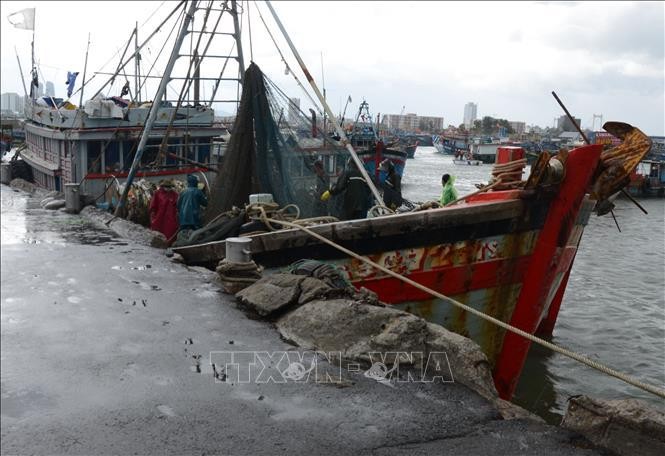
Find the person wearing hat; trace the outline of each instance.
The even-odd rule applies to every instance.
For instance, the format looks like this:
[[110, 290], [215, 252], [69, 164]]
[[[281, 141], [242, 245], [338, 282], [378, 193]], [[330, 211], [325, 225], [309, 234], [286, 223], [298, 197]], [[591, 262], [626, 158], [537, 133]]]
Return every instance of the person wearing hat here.
[[188, 230], [196, 230], [202, 227], [201, 220], [201, 206], [207, 206], [207, 199], [204, 193], [198, 187], [198, 178], [194, 175], [189, 174], [187, 177], [187, 187], [180, 195], [177, 202], [178, 212], [181, 231]]
[[402, 205], [403, 200], [401, 190], [401, 178], [396, 172], [394, 165], [390, 159], [385, 159], [380, 163], [379, 170], [386, 173], [386, 177], [382, 183], [384, 205], [394, 211]]
[[[326, 174], [322, 160], [318, 159], [313, 163], [313, 169], [316, 176], [316, 195], [321, 195], [330, 188], [330, 177]], [[316, 198], [314, 205], [314, 216], [325, 216], [329, 215], [328, 201], [323, 201], [319, 198]]]
[[172, 238], [178, 230], [178, 221], [177, 208], [178, 194], [174, 188], [174, 184], [172, 180], [163, 180], [159, 182], [159, 186], [152, 196], [149, 208], [150, 220], [150, 228], [155, 231], [161, 232], [168, 240]]
[[362, 175], [355, 162], [349, 158], [345, 169], [336, 182], [335, 185], [321, 195], [321, 201], [327, 201], [332, 194], [333, 196], [344, 193], [341, 217], [342, 220], [351, 220], [365, 218], [370, 205], [371, 194], [368, 185]]
[[445, 173], [442, 177], [442, 185], [443, 187], [440, 202], [442, 206], [445, 206], [451, 202], [457, 200], [458, 196], [457, 192], [454, 186], [455, 181], [455, 177]]

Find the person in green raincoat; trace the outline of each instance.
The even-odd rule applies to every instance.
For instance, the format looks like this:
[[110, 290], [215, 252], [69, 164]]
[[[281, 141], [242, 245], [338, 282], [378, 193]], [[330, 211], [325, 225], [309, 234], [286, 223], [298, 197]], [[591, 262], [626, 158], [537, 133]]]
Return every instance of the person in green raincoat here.
[[451, 202], [456, 200], [458, 197], [457, 191], [454, 187], [455, 177], [445, 173], [442, 177], [442, 184], [443, 188], [440, 201], [441, 205], [444, 206]]

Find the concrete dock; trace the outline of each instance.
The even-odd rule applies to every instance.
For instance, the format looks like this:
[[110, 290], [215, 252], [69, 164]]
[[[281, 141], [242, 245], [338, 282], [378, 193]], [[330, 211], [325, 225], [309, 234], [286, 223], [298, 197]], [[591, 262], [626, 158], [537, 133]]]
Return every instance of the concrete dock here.
[[[299, 350], [283, 341], [270, 323], [250, 319], [237, 308], [235, 298], [222, 292], [211, 275], [170, 261], [161, 250], [136, 244], [98, 227], [80, 215], [42, 209], [37, 198], [2, 185], [1, 414], [2, 454], [405, 454], [500, 454], [579, 455], [600, 454], [584, 439], [569, 431], [529, 420], [502, 420], [496, 408], [487, 400], [460, 383], [405, 382], [388, 386], [356, 372], [343, 371], [341, 382], [246, 382], [222, 381], [210, 365], [211, 352], [274, 352]], [[267, 365], [268, 374], [277, 366]]]

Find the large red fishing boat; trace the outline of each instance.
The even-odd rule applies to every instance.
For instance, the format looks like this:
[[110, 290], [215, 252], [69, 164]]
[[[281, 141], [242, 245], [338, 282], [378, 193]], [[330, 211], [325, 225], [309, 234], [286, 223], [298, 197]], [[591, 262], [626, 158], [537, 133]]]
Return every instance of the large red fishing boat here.
[[[623, 123], [609, 122], [604, 127], [623, 140], [622, 145], [603, 151], [603, 145], [591, 145], [560, 152], [553, 158], [544, 152], [533, 166], [527, 181], [517, 180], [510, 189], [497, 187], [468, 197], [450, 206], [357, 220], [343, 221], [315, 226], [311, 230], [389, 269], [443, 294], [532, 334], [546, 335], [552, 333], [584, 227], [593, 211], [600, 215], [608, 213], [612, 206], [609, 198], [623, 187], [630, 173], [650, 147], [650, 139], [636, 128]], [[531, 342], [438, 299], [345, 254], [297, 229], [290, 229], [251, 235], [251, 250], [254, 261], [267, 267], [281, 267], [303, 258], [312, 258], [332, 263], [340, 268], [354, 286], [367, 288], [377, 293], [381, 300], [440, 324], [477, 342], [486, 354], [493, 368], [496, 386], [502, 398], [510, 398], [516, 386]], [[213, 266], [224, 257], [225, 247], [224, 240], [174, 249], [190, 264]], [[518, 147], [496, 155], [514, 164]], [[497, 176], [503, 178], [515, 173], [514, 168]], [[499, 163], [496, 169], [500, 170], [509, 163]]]

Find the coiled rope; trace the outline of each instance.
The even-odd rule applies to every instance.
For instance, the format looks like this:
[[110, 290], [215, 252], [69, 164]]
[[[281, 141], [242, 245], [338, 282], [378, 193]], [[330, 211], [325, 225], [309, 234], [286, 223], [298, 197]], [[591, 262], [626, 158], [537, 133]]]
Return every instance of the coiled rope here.
[[606, 374], [619, 379], [631, 385], [665, 399], [665, 390], [656, 386], [646, 383], [627, 374], [620, 372], [573, 351], [544, 340], [466, 305], [390, 270], [318, 234], [303, 226], [283, 220], [270, 219], [269, 222], [283, 225], [292, 228], [300, 229], [309, 235], [391, 276], [433, 296], [450, 303], [468, 312], [527, 339], [531, 341], [570, 358]]
[[521, 186], [525, 183], [522, 180], [522, 172], [527, 163], [527, 158], [516, 160], [501, 164], [498, 163], [494, 164], [492, 171], [492, 177], [489, 184], [495, 183], [497, 181], [501, 181], [500, 185], [495, 187], [500, 190], [516, 188]]

